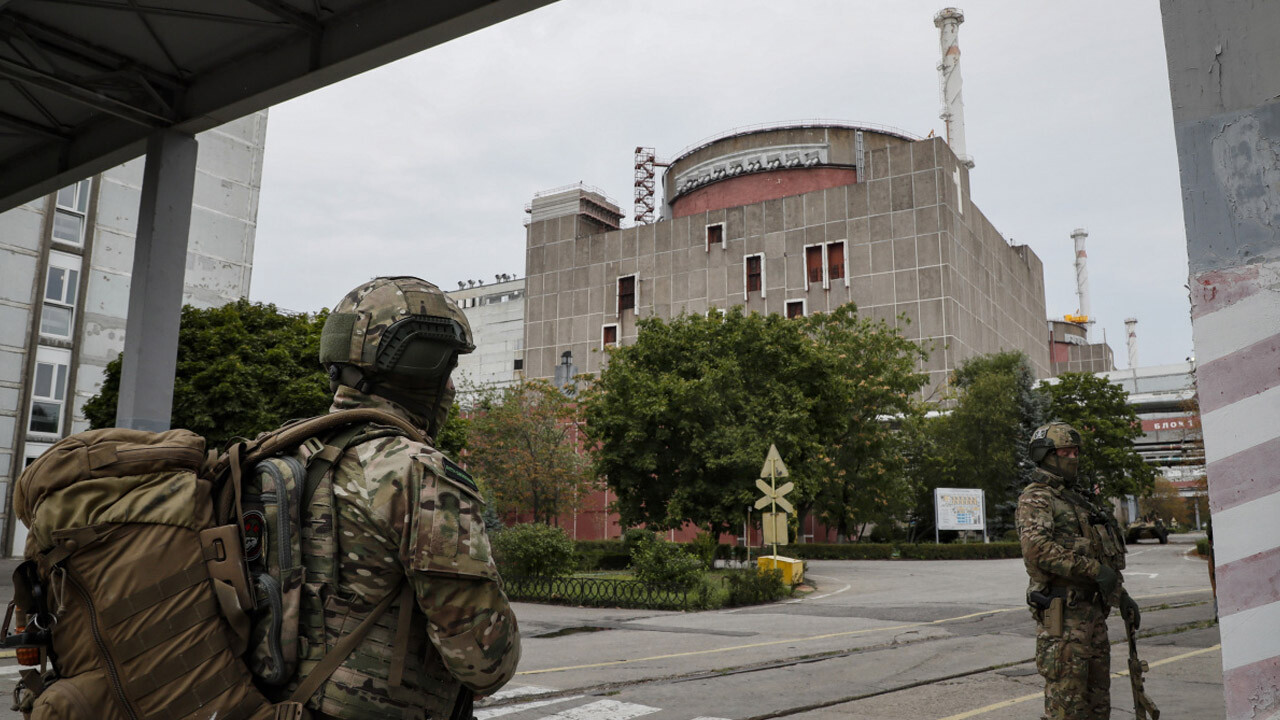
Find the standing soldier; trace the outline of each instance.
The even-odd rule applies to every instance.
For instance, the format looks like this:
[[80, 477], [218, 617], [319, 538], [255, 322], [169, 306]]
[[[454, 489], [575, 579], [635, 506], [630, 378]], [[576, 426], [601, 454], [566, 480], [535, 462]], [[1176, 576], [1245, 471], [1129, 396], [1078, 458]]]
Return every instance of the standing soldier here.
[[[520, 653], [518, 628], [489, 551], [479, 494], [469, 475], [430, 445], [404, 436], [370, 433], [378, 437], [350, 445], [333, 466], [334, 521], [339, 553], [336, 591], [330, 594], [322, 617], [302, 619], [308, 645], [321, 647], [348, 633], [359, 618], [357, 608], [377, 601], [398, 585], [401, 595], [385, 616], [401, 620], [379, 624], [307, 702], [317, 719], [469, 718], [472, 693], [493, 693], [513, 676]], [[461, 311], [438, 287], [415, 277], [383, 277], [367, 282], [346, 295], [328, 317], [321, 335], [320, 361], [328, 371], [335, 394], [331, 411], [371, 407], [400, 416], [434, 437], [446, 418], [453, 398], [450, 376], [460, 354], [473, 351], [469, 324]]]
[[1081, 435], [1067, 423], [1054, 422], [1034, 430], [1029, 446], [1030, 457], [1037, 465], [1034, 476], [1019, 498], [1016, 519], [1024, 560], [1030, 579], [1027, 599], [1037, 624], [1036, 663], [1045, 681], [1045, 719], [1050, 720], [1107, 720], [1110, 716], [1110, 651], [1106, 623], [1110, 608], [1117, 605], [1136, 628], [1139, 620], [1138, 607], [1123, 588], [1120, 571], [1124, 568], [1124, 542], [1113, 516], [1088, 500], [1093, 491], [1076, 485]]

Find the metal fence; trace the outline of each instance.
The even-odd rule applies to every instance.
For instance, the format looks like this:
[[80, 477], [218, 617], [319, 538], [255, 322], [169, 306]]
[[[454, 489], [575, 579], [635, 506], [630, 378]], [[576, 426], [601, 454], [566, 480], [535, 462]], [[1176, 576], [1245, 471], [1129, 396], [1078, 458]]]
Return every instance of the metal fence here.
[[504, 587], [509, 599], [578, 605], [654, 609], [685, 609], [689, 601], [689, 591], [650, 585], [639, 581], [572, 577], [504, 577]]

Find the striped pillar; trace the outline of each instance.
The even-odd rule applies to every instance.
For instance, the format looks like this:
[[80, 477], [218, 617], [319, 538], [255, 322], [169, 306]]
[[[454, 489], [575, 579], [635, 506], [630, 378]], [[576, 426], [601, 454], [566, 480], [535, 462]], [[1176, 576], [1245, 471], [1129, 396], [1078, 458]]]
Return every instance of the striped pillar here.
[[1264, 0], [1161, 0], [1182, 189], [1192, 296], [1192, 320], [1214, 536], [1226, 713], [1227, 720], [1275, 720], [1280, 717], [1280, 46], [1274, 32], [1280, 25], [1280, 2]]

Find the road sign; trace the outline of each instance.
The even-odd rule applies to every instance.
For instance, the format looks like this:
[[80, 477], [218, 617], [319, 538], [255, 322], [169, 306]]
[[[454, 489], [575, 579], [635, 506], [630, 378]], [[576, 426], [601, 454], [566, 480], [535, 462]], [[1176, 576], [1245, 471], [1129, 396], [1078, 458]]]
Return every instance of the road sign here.
[[771, 444], [767, 457], [761, 471], [761, 478], [784, 477], [788, 477], [789, 473], [778, 452], [776, 445]]
[[[773, 545], [788, 545], [788, 532], [787, 513], [779, 512], [767, 512], [762, 514], [763, 526], [763, 543]], [[776, 547], [774, 553], [776, 556]]]
[[[779, 488], [776, 483], [777, 477], [787, 477], [788, 471], [775, 445], [771, 444], [767, 457], [761, 471], [761, 478], [755, 482], [764, 495], [754, 504], [757, 509], [770, 508], [770, 512], [763, 513], [764, 542], [774, 546], [772, 554], [777, 555], [777, 545], [788, 545], [787, 514], [794, 514], [795, 510], [791, 503], [783, 497], [794, 488], [794, 483], [788, 482]], [[779, 507], [785, 512], [777, 512]]]

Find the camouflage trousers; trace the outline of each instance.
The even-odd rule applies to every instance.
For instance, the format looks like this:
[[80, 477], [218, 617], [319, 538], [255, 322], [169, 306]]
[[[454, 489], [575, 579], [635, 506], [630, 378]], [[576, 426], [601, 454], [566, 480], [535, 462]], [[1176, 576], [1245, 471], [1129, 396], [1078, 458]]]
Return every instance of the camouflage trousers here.
[[1110, 648], [1106, 624], [1107, 610], [1096, 602], [1080, 601], [1065, 609], [1062, 637], [1053, 637], [1039, 614], [1037, 620], [1036, 662], [1038, 670], [1045, 680], [1045, 720], [1110, 720]]

